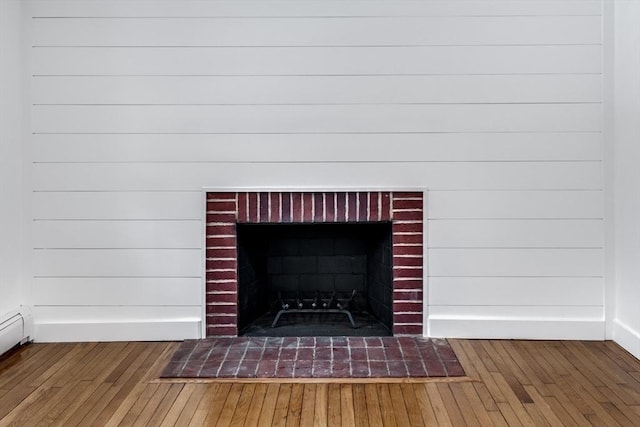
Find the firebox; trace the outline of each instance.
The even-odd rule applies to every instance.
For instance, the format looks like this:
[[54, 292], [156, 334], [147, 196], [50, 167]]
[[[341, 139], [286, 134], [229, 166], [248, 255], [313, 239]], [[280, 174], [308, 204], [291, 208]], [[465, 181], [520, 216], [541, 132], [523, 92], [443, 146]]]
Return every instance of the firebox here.
[[277, 329], [298, 317], [318, 323], [340, 321], [354, 329], [369, 330], [365, 335], [421, 335], [423, 331], [423, 191], [362, 191], [322, 192], [206, 192], [206, 336], [237, 336], [259, 328], [268, 329], [262, 335], [278, 335]]
[[390, 335], [393, 323], [392, 239], [390, 222], [370, 222], [364, 223], [274, 224], [237, 224], [238, 257], [238, 327], [240, 335], [285, 335], [289, 336], [352, 335]]

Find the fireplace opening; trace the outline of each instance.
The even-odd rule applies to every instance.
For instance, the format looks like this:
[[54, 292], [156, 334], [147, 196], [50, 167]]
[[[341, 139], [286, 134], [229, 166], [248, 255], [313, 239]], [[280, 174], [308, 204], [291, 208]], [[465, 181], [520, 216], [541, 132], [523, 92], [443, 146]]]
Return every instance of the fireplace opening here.
[[391, 222], [369, 222], [365, 223], [267, 224], [237, 224], [238, 260], [238, 335], [253, 336], [331, 336], [341, 335], [362, 336], [378, 336], [393, 335], [393, 283], [392, 230]]

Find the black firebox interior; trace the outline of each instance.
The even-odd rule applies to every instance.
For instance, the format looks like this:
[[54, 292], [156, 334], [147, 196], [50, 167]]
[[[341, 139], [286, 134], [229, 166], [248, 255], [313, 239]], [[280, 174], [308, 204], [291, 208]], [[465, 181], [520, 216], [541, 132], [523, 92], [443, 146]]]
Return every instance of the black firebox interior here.
[[237, 225], [239, 286], [238, 291], [238, 324], [240, 335], [272, 336], [369, 335], [391, 335], [393, 318], [392, 285], [392, 246], [390, 221], [377, 223], [311, 224], [241, 224]]

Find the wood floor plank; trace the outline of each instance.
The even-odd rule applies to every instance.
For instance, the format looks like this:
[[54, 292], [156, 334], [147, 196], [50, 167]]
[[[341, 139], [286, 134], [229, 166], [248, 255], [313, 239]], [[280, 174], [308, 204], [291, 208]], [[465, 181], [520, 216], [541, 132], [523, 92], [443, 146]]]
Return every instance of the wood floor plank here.
[[267, 384], [262, 383], [256, 384], [249, 407], [247, 411], [246, 417], [243, 425], [247, 427], [253, 427], [258, 425], [260, 414], [267, 390]]
[[366, 402], [365, 385], [363, 384], [353, 384], [353, 393], [354, 421], [356, 427], [369, 427], [368, 415]]
[[13, 351], [0, 359], [0, 426], [149, 425], [222, 425], [237, 426], [308, 425], [383, 426], [426, 425], [449, 426], [480, 425], [513, 426], [524, 425], [547, 426], [571, 425], [640, 426], [640, 362], [612, 342], [450, 340], [452, 347], [457, 353], [471, 379], [417, 383], [386, 383], [379, 381], [356, 383], [325, 383], [308, 381], [280, 383], [173, 381], [159, 380], [159, 374], [180, 343], [89, 343], [33, 344]]
[[313, 421], [315, 416], [315, 402], [316, 388], [317, 388], [315, 384], [304, 384], [300, 421], [300, 426], [308, 426], [313, 425]]
[[372, 426], [379, 427], [383, 426], [382, 414], [378, 396], [377, 385], [373, 384], [366, 384], [364, 387], [369, 425]]
[[353, 393], [353, 384], [342, 384], [340, 388], [341, 404], [341, 425], [345, 427], [351, 427], [355, 426], [354, 400]]
[[341, 425], [341, 401], [340, 384], [335, 383], [331, 383], [328, 388], [327, 405], [327, 415], [328, 425], [332, 426], [336, 426]]
[[279, 393], [280, 385], [275, 383], [268, 384], [268, 386], [261, 410], [259, 418], [259, 426], [268, 427], [272, 425], [274, 414]]
[[243, 384], [243, 388], [234, 413], [232, 418], [230, 421], [229, 426], [234, 427], [242, 427], [245, 423], [249, 410], [252, 399], [256, 388], [256, 384]]
[[328, 384], [318, 384], [316, 387], [315, 398], [314, 421], [314, 425], [323, 426], [328, 424]]
[[291, 394], [288, 407], [288, 411], [286, 417], [286, 427], [298, 427], [300, 424], [300, 420], [301, 416], [303, 399], [304, 393], [304, 385], [300, 383], [292, 384]]

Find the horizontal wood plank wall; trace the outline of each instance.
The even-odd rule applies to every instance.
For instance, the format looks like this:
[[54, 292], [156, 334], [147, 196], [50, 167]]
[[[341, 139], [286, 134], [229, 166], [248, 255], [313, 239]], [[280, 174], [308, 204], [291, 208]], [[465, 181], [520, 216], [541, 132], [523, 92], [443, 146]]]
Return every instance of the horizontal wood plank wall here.
[[428, 331], [433, 336], [549, 338], [603, 338], [601, 75], [602, 65], [601, 0], [368, 1], [102, 1], [29, 1], [32, 105], [34, 302], [39, 341], [96, 339], [91, 326], [100, 325], [101, 339], [121, 339], [124, 331], [133, 339], [179, 339], [200, 335], [203, 264], [203, 187], [294, 187], [427, 188]]

